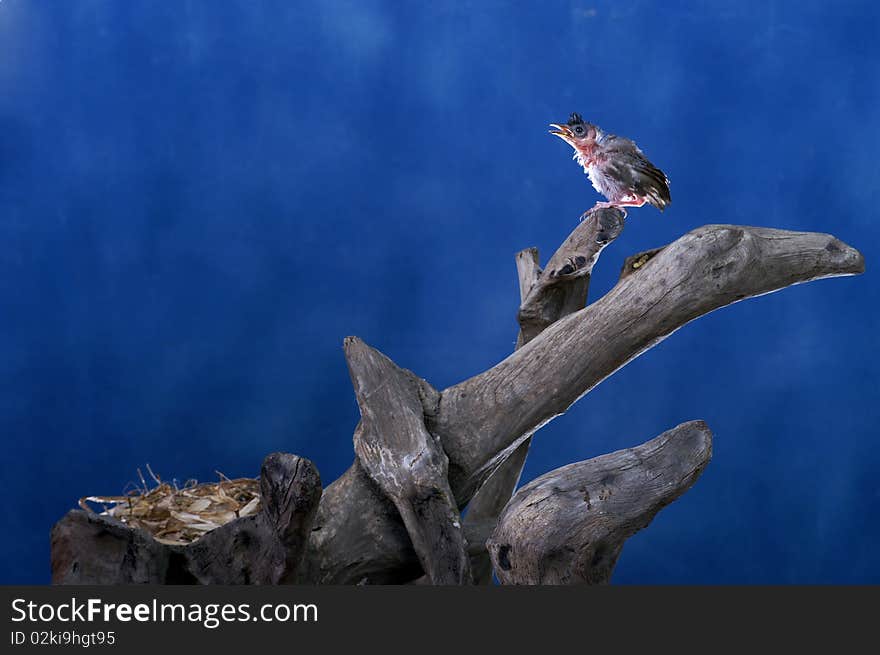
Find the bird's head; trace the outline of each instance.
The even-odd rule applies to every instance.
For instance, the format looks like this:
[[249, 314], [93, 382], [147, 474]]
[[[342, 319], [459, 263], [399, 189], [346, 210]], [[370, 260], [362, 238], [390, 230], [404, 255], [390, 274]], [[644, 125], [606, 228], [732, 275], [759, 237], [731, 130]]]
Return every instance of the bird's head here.
[[594, 144], [597, 136], [597, 126], [584, 122], [583, 118], [577, 113], [572, 113], [567, 123], [563, 125], [559, 124], [549, 124], [553, 129], [549, 132], [564, 140], [577, 150], [586, 148]]

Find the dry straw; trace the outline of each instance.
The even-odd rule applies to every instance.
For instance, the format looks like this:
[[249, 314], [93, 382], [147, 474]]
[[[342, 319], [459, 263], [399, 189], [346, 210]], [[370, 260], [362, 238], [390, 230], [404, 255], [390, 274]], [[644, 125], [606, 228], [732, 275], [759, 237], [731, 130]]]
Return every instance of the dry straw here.
[[161, 543], [175, 545], [186, 545], [192, 543], [205, 534], [237, 518], [255, 514], [260, 508], [259, 480], [250, 478], [230, 479], [218, 472], [220, 479], [217, 483], [198, 484], [195, 480], [190, 480], [181, 487], [161, 481], [147, 465], [147, 470], [156, 485], [151, 490], [139, 468], [140, 485], [123, 496], [88, 496], [80, 499], [79, 505], [86, 510], [97, 513], [88, 503], [102, 504], [101, 515], [113, 517], [132, 527], [144, 530]]

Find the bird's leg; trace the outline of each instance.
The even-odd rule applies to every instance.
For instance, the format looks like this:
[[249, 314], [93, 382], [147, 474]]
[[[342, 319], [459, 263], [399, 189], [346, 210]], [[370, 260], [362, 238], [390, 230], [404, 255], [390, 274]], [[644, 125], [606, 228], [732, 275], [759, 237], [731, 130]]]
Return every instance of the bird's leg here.
[[644, 202], [638, 205], [629, 205], [624, 203], [612, 202], [597, 202], [593, 207], [582, 214], [579, 220], [581, 222], [591, 216], [598, 210], [610, 208], [620, 208], [626, 217], [626, 210], [622, 208], [625, 206], [641, 206]]
[[603, 203], [603, 204], [617, 207], [621, 208], [626, 207], [641, 207], [646, 204], [647, 200], [644, 198], [640, 198], [630, 197], [622, 200], [622, 201], [615, 203]]
[[600, 209], [615, 208], [621, 210], [626, 218], [627, 214], [626, 207], [641, 207], [646, 204], [647, 200], [643, 198], [629, 197], [625, 197], [623, 200], [615, 201], [597, 202], [592, 208], [581, 215], [580, 221], [584, 220], [594, 212]]
[[592, 216], [594, 212], [599, 209], [606, 208], [612, 205], [612, 203], [606, 202], [597, 202], [592, 208], [584, 212], [580, 217], [578, 222], [581, 222]]

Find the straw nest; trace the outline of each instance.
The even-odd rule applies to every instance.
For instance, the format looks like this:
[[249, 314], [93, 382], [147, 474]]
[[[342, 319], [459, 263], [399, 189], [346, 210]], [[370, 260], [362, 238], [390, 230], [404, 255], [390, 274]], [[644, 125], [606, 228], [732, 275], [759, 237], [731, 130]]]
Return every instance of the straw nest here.
[[[143, 529], [161, 543], [173, 545], [186, 545], [194, 542], [207, 533], [237, 518], [252, 515], [258, 512], [260, 507], [259, 480], [250, 478], [230, 479], [218, 472], [219, 482], [198, 484], [194, 479], [180, 487], [175, 483], [162, 482], [147, 466], [147, 469], [155, 484], [151, 489], [138, 469], [140, 484], [123, 496], [88, 496], [80, 499], [79, 505], [88, 511], [115, 518], [135, 528]], [[97, 512], [89, 503], [101, 504], [103, 511]]]

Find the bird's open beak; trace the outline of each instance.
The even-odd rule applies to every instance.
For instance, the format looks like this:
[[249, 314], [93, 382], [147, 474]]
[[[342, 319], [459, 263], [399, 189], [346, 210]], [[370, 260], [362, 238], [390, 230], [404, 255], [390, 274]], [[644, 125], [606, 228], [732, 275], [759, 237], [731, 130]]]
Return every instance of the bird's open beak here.
[[554, 124], [550, 124], [550, 127], [554, 128], [549, 131], [550, 133], [559, 137], [571, 145], [573, 139], [573, 135], [571, 129], [566, 125]]

